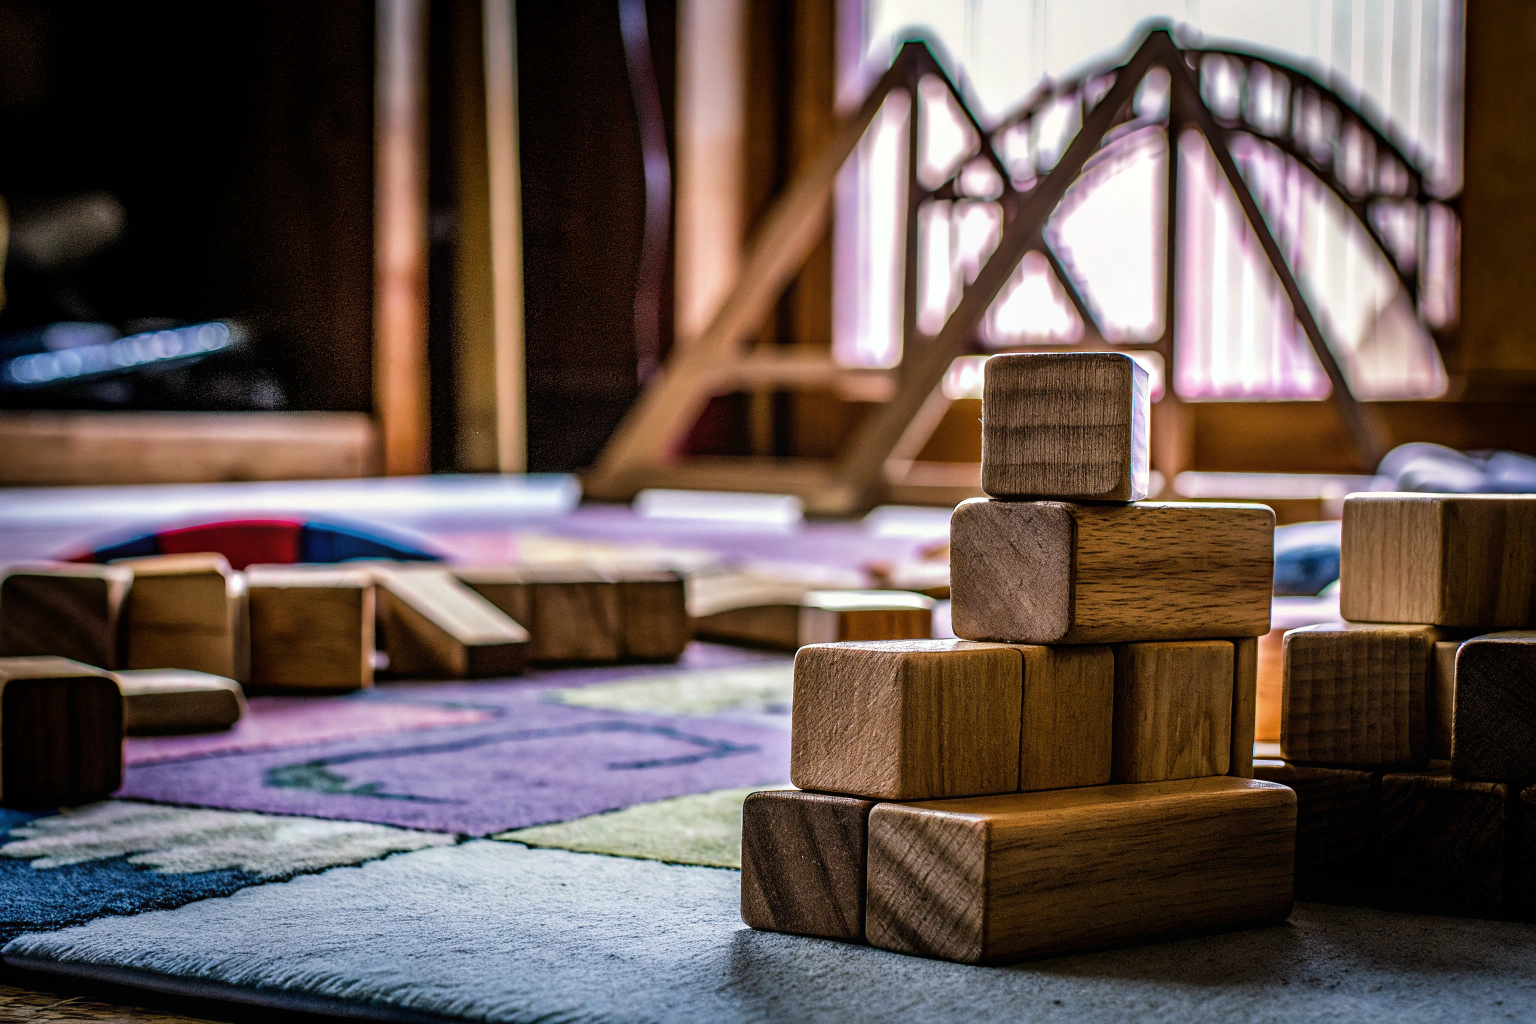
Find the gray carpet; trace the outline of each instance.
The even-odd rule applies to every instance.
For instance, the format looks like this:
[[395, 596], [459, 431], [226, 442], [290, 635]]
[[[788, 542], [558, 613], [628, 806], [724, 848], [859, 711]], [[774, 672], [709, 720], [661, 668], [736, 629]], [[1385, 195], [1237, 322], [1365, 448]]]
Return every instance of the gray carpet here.
[[153, 982], [217, 995], [231, 986], [280, 1006], [336, 1000], [384, 1015], [420, 1013], [499, 1021], [835, 1021], [839, 1024], [906, 1021], [1275, 1021], [1436, 1021], [1536, 1020], [1536, 927], [1302, 904], [1286, 926], [1000, 968], [965, 967], [849, 945], [750, 931], [737, 918], [738, 873], [476, 840], [453, 848], [429, 849], [244, 890], [232, 896], [15, 939], [2, 952], [16, 966]]

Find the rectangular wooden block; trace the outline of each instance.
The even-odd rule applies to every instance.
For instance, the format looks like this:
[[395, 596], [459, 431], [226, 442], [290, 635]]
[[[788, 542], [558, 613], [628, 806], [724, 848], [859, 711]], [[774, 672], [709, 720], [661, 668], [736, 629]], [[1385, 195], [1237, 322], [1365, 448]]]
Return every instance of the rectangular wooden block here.
[[619, 591], [623, 629], [623, 655], [626, 660], [647, 661], [675, 661], [682, 654], [692, 635], [686, 604], [684, 582], [677, 573], [661, 571], [649, 572], [631, 571], [615, 576]]
[[952, 626], [957, 635], [971, 640], [1022, 643], [1095, 643], [1258, 636], [1268, 632], [1271, 602], [1274, 514], [1266, 505], [1142, 503], [1121, 506], [969, 499], [957, 506], [951, 521]]
[[1231, 761], [1232, 702], [1235, 676], [1233, 644], [1229, 641], [1170, 641], [1124, 644], [1115, 646], [1114, 753], [1114, 780], [1119, 783], [1142, 783], [1228, 774]]
[[229, 729], [242, 717], [246, 708], [243, 690], [235, 680], [201, 672], [176, 669], [119, 670], [115, 675], [123, 694], [126, 731], [128, 735], [156, 735], [209, 732]]
[[209, 553], [152, 556], [115, 562], [133, 570], [133, 585], [126, 604], [126, 655], [123, 666], [130, 669], [181, 669], [230, 678], [236, 676], [238, 663], [236, 630], [240, 589], [233, 571], [222, 555]]
[[132, 570], [118, 566], [68, 563], [38, 563], [9, 567], [0, 581], [0, 657], [58, 656], [106, 669], [119, 667], [121, 652], [121, 613], [132, 583]]
[[809, 591], [801, 601], [798, 626], [798, 644], [931, 638], [933, 599], [920, 594], [902, 591], [831, 591]]
[[1377, 898], [1382, 905], [1397, 909], [1467, 915], [1494, 915], [1502, 911], [1506, 850], [1506, 813], [1510, 788], [1502, 783], [1457, 780], [1444, 770], [1423, 772], [1384, 774], [1381, 781], [1381, 856], [1375, 872], [1380, 887]]
[[1430, 744], [1429, 755], [1431, 759], [1449, 761], [1452, 756], [1455, 697], [1455, 679], [1456, 657], [1461, 642], [1454, 640], [1439, 640], [1434, 645], [1434, 678], [1431, 708], [1432, 727], [1430, 731]]
[[890, 950], [969, 963], [997, 963], [1206, 931], [1278, 923], [1290, 915], [1297, 800], [1291, 789], [1267, 783], [1224, 776], [1162, 783], [1107, 786], [912, 804], [881, 803], [870, 812], [866, 937], [871, 944]]
[[1023, 660], [1023, 682], [1018, 790], [1026, 791], [1106, 784], [1111, 780], [1115, 705], [1115, 663], [1112, 649], [1106, 646], [1062, 646], [1022, 645], [1017, 648]]
[[1524, 921], [1536, 921], [1536, 785], [1530, 785], [1513, 794], [1509, 806], [1510, 854], [1506, 884], [1508, 910], [1515, 916]]
[[1123, 353], [1022, 353], [995, 355], [985, 362], [982, 413], [982, 489], [991, 496], [1009, 498], [1039, 497], [1063, 500], [1141, 501], [1148, 494], [1150, 413], [1148, 372]]
[[1256, 736], [1258, 659], [1258, 638], [1243, 637], [1232, 640], [1234, 650], [1233, 675], [1232, 714], [1230, 732], [1230, 750], [1228, 774], [1238, 777], [1253, 778], [1253, 755]]
[[21, 809], [38, 809], [77, 805], [108, 796], [122, 784], [123, 697], [111, 673], [57, 656], [0, 658], [0, 806]]
[[1379, 774], [1345, 769], [1298, 766], [1276, 761], [1255, 763], [1254, 778], [1290, 787], [1297, 794], [1297, 827], [1295, 853], [1295, 895], [1300, 900], [1353, 903], [1364, 900], [1378, 862], [1379, 836]]
[[799, 578], [777, 578], [749, 572], [725, 572], [690, 577], [686, 582], [687, 607], [694, 635], [700, 639], [793, 652], [800, 646], [799, 635], [800, 602], [807, 593], [817, 589], [816, 585]]
[[367, 571], [340, 569], [328, 570], [289, 568], [280, 566], [253, 566], [246, 572], [250, 638], [250, 674], [252, 687], [318, 691], [353, 690], [372, 686], [375, 648], [375, 594], [372, 578]]
[[1341, 555], [1341, 616], [1354, 621], [1417, 623], [1489, 630], [1518, 629], [1530, 624], [1536, 585], [1536, 495], [1356, 494], [1345, 499]]
[[1428, 750], [1427, 707], [1434, 676], [1434, 645], [1442, 636], [1434, 627], [1367, 623], [1334, 623], [1299, 628], [1285, 633], [1281, 731], [1281, 754], [1287, 761], [1360, 766], [1423, 764]]
[[863, 940], [866, 879], [867, 820], [875, 801], [835, 795], [788, 790], [774, 790], [750, 794], [743, 805], [742, 834], [741, 916], [744, 922], [757, 929], [856, 942]]
[[791, 781], [799, 788], [888, 800], [923, 799], [1013, 791], [1019, 783], [1022, 665], [1020, 652], [1006, 646], [947, 640], [916, 640], [812, 645], [801, 648], [796, 658], [791, 741]]
[[435, 567], [393, 567], [376, 565], [370, 568], [378, 591], [379, 644], [388, 656], [390, 675], [406, 678], [484, 678], [521, 673], [526, 663], [529, 634], [522, 626], [458, 580], [446, 569]]
[[1453, 741], [1450, 759], [1453, 775], [1462, 779], [1511, 780], [1536, 778], [1536, 630], [1501, 632], [1474, 638], [1462, 644], [1455, 656], [1454, 675]]

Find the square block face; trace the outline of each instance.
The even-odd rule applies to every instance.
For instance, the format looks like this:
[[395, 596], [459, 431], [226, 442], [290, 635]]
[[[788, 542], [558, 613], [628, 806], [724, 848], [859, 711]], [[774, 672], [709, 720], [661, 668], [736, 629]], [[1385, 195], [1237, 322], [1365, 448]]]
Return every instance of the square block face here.
[[221, 555], [163, 555], [125, 562], [134, 571], [134, 582], [126, 606], [126, 669], [180, 669], [229, 677], [236, 673], [235, 633], [238, 596], [228, 565]]
[[375, 630], [375, 591], [369, 578], [359, 573], [284, 573], [282, 582], [252, 573], [248, 590], [252, 686], [286, 689], [345, 690], [372, 686]]
[[1008, 498], [1037, 497], [1071, 500], [1142, 500], [1148, 494], [1150, 413], [1148, 373], [1128, 356], [1116, 353], [999, 354], [987, 360], [984, 371], [982, 450], [982, 489], [991, 496]]
[[76, 805], [107, 796], [122, 784], [123, 699], [115, 681], [105, 675], [0, 679], [0, 804], [24, 810]]
[[1023, 644], [1018, 648], [1024, 662], [1024, 677], [1019, 778], [1019, 789], [1027, 791], [1106, 784], [1111, 779], [1114, 720], [1114, 655], [1108, 646], [1049, 647]]
[[800, 649], [796, 657], [791, 740], [791, 780], [800, 788], [877, 799], [922, 799], [1013, 791], [1018, 785], [1022, 675], [1021, 653], [1006, 646], [939, 640], [811, 645]]
[[691, 630], [686, 608], [684, 583], [675, 573], [658, 572], [647, 574], [627, 574], [619, 583], [624, 631], [624, 654], [628, 659], [647, 661], [672, 661], [679, 657], [691, 637]]
[[1296, 899], [1329, 902], [1358, 900], [1374, 884], [1379, 850], [1378, 776], [1369, 772], [1265, 762], [1254, 766], [1255, 778], [1289, 787], [1297, 793], [1297, 830], [1295, 860]]
[[1376, 877], [1383, 905], [1405, 910], [1473, 915], [1497, 914], [1503, 910], [1509, 787], [1502, 783], [1456, 780], [1446, 771], [1383, 774], [1381, 781], [1380, 811], [1381, 845]]
[[605, 662], [618, 660], [622, 651], [624, 627], [620, 591], [616, 584], [594, 575], [588, 580], [536, 582], [533, 586], [530, 658], [535, 661], [564, 662]]
[[1455, 654], [1453, 704], [1450, 766], [1458, 779], [1510, 780], [1536, 778], [1536, 630], [1496, 633], [1466, 641]]
[[864, 929], [865, 879], [868, 816], [875, 802], [856, 798], [788, 790], [751, 793], [743, 804], [741, 903], [742, 920], [753, 928], [848, 941], [861, 941]]
[[1173, 641], [1117, 645], [1115, 649], [1114, 780], [1123, 783], [1153, 782], [1227, 774], [1229, 767], [1234, 664], [1233, 644], [1228, 641]]
[[0, 657], [58, 656], [105, 669], [119, 667], [119, 626], [122, 609], [133, 578], [130, 570], [116, 566], [62, 564], [11, 569], [0, 582]]

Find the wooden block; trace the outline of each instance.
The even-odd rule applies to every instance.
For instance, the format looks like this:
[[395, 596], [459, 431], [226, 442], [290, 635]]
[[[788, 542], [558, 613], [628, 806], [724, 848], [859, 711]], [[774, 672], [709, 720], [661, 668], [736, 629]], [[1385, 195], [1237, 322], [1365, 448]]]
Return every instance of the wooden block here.
[[795, 651], [799, 646], [800, 609], [798, 604], [782, 604], [750, 607], [726, 610], [702, 617], [691, 619], [692, 632], [697, 638], [721, 643], [783, 651]]
[[1257, 636], [1269, 631], [1274, 515], [1266, 506], [1180, 503], [1143, 503], [1121, 506], [969, 499], [957, 506], [952, 519], [952, 623], [956, 634], [968, 639], [1023, 643], [1092, 643]]
[[694, 636], [707, 640], [793, 652], [799, 645], [799, 607], [804, 595], [819, 588], [805, 580], [767, 577], [757, 573], [731, 572], [690, 577], [686, 582], [687, 607]]
[[1508, 780], [1536, 778], [1536, 630], [1496, 633], [1467, 640], [1456, 653], [1454, 667], [1453, 739], [1450, 760], [1453, 774], [1460, 779]]
[[686, 607], [685, 590], [681, 576], [672, 572], [625, 572], [615, 577], [619, 590], [623, 628], [622, 654], [627, 660], [648, 661], [676, 661], [691, 638], [691, 627]]
[[232, 679], [237, 673], [237, 618], [241, 588], [225, 557], [215, 553], [165, 555], [121, 560], [116, 563], [132, 569], [134, 582], [126, 604], [126, 654], [123, 665], [130, 669], [183, 669]]
[[1255, 741], [1278, 744], [1280, 736], [1280, 724], [1283, 687], [1283, 639], [1286, 628], [1276, 628], [1258, 639], [1258, 654]]
[[1295, 855], [1295, 898], [1325, 902], [1359, 902], [1373, 883], [1379, 847], [1379, 776], [1374, 773], [1343, 769], [1300, 766], [1266, 760], [1255, 765], [1254, 778], [1290, 787], [1297, 794], [1297, 825]]
[[1017, 649], [1023, 659], [1023, 681], [1019, 778], [1018, 789], [1026, 791], [1106, 784], [1111, 779], [1114, 724], [1114, 654], [1108, 646], [1064, 646], [1020, 645]]
[[813, 645], [801, 648], [796, 658], [791, 741], [791, 779], [796, 787], [880, 799], [925, 799], [1011, 791], [1017, 788], [1020, 758], [1020, 718], [1022, 702], [1022, 664], [1020, 652], [1010, 647], [950, 640], [914, 640]]
[[1491, 630], [1523, 628], [1531, 622], [1533, 598], [1536, 594], [1536, 495], [1377, 494], [1354, 494], [1345, 499], [1341, 555], [1341, 616], [1354, 621], [1417, 623]]
[[1434, 645], [1434, 668], [1433, 699], [1431, 703], [1432, 726], [1429, 738], [1429, 758], [1437, 760], [1449, 761], [1452, 756], [1452, 746], [1455, 699], [1455, 679], [1456, 657], [1461, 642], [1453, 640], [1439, 640]]
[[252, 687], [314, 691], [353, 690], [372, 686], [375, 645], [375, 594], [371, 575], [361, 570], [252, 566], [246, 571], [250, 637], [250, 674]]
[[448, 570], [436, 567], [395, 567], [376, 565], [370, 567], [377, 589], [380, 646], [388, 656], [390, 675], [407, 678], [483, 678], [521, 673], [526, 663], [529, 631], [455, 578]]
[[1365, 766], [1422, 764], [1428, 755], [1427, 704], [1433, 679], [1434, 645], [1442, 636], [1434, 627], [1385, 624], [1333, 623], [1298, 628], [1285, 633], [1281, 733], [1281, 756], [1294, 762]]
[[201, 672], [175, 669], [118, 670], [115, 674], [124, 698], [126, 732], [130, 735], [155, 735], [220, 731], [229, 729], [243, 716], [246, 707], [242, 688], [235, 680]]
[[798, 625], [798, 642], [802, 644], [884, 640], [927, 639], [932, 637], [932, 610], [936, 601], [924, 595], [902, 591], [834, 591], [809, 591], [801, 601]]
[[543, 570], [533, 582], [533, 624], [530, 628], [533, 638], [532, 660], [545, 662], [569, 663], [618, 661], [623, 654], [625, 633], [620, 590], [612, 581], [596, 572], [574, 569], [566, 571]]
[[111, 673], [59, 656], [0, 658], [0, 806], [27, 810], [77, 805], [108, 796], [122, 784], [123, 697]]
[[1228, 775], [1245, 778], [1253, 778], [1253, 754], [1256, 735], [1258, 657], [1258, 638], [1242, 637], [1233, 640], [1234, 656], [1233, 668], [1232, 713], [1230, 732], [1230, 749]]
[[863, 940], [868, 815], [875, 801], [835, 795], [788, 790], [774, 790], [750, 794], [743, 805], [742, 834], [741, 916], [744, 922], [756, 929], [858, 942]]
[[1123, 783], [1153, 782], [1227, 774], [1230, 766], [1232, 710], [1235, 672], [1232, 641], [1171, 641], [1124, 644], [1114, 647], [1115, 671], [1114, 725], [1114, 780]]
[[982, 490], [996, 497], [1131, 501], [1148, 497], [1150, 413], [1148, 373], [1130, 357], [1119, 353], [1078, 353], [1024, 353], [993, 356], [985, 362], [982, 413]]
[[1379, 884], [1378, 901], [1385, 906], [1406, 910], [1473, 915], [1498, 914], [1502, 908], [1506, 845], [1506, 809], [1510, 788], [1502, 783], [1458, 780], [1442, 769], [1425, 772], [1384, 774], [1381, 781], [1381, 853], [1375, 872]]
[[121, 613], [134, 577], [129, 569], [117, 566], [65, 563], [42, 563], [11, 566], [0, 581], [0, 657], [58, 656], [106, 669], [120, 665]]
[[1530, 785], [1513, 794], [1509, 805], [1510, 853], [1507, 887], [1507, 909], [1521, 920], [1536, 921], [1536, 785]]
[[881, 803], [870, 812], [866, 937], [871, 944], [890, 950], [969, 963], [995, 963], [1228, 928], [1278, 923], [1291, 913], [1296, 797], [1284, 786], [1224, 776], [1162, 783], [1106, 786], [911, 804]]

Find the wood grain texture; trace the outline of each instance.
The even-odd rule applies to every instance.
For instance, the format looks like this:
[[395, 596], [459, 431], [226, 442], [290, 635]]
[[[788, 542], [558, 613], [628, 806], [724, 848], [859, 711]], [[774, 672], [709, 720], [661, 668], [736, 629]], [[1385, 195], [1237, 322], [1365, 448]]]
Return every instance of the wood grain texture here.
[[1345, 500], [1341, 557], [1341, 616], [1354, 621], [1419, 623], [1490, 630], [1523, 628], [1530, 622], [1536, 591], [1536, 495], [1359, 494]]
[[1230, 766], [1232, 709], [1235, 672], [1233, 644], [1229, 641], [1168, 641], [1116, 645], [1114, 649], [1115, 673], [1113, 778], [1120, 783], [1143, 783], [1227, 774]]
[[1434, 645], [1434, 679], [1431, 712], [1432, 723], [1429, 740], [1429, 755], [1431, 759], [1449, 761], [1452, 757], [1455, 698], [1455, 681], [1456, 657], [1461, 642], [1453, 640], [1439, 640]]
[[742, 832], [741, 916], [752, 928], [855, 942], [863, 940], [866, 879], [867, 820], [875, 801], [843, 796], [788, 790], [774, 790], [750, 794], [743, 803]]
[[623, 654], [625, 630], [620, 590], [612, 581], [598, 573], [573, 570], [563, 574], [547, 571], [533, 583], [533, 617], [531, 658], [536, 661], [562, 663], [619, 661]]
[[692, 632], [686, 608], [685, 590], [682, 578], [674, 572], [626, 573], [617, 579], [623, 626], [622, 654], [626, 660], [647, 661], [676, 661], [691, 638]]
[[125, 605], [126, 635], [125, 669], [181, 669], [231, 678], [237, 673], [238, 660], [236, 634], [240, 588], [228, 563], [219, 553], [165, 555], [131, 559], [115, 563], [133, 570], [133, 585]]
[[1140, 503], [1122, 506], [972, 499], [957, 506], [951, 521], [951, 589], [953, 631], [966, 639], [1022, 643], [1095, 643], [1258, 636], [1268, 632], [1273, 568], [1273, 512], [1263, 505]]
[[322, 570], [251, 566], [246, 572], [250, 643], [250, 678], [252, 687], [292, 690], [329, 691], [353, 690], [372, 686], [375, 645], [375, 592], [371, 576], [362, 570]]
[[814, 645], [802, 647], [796, 657], [791, 740], [791, 779], [798, 788], [880, 799], [925, 799], [1013, 791], [1018, 785], [1023, 665], [1019, 651], [1005, 646], [947, 640], [915, 640]]
[[1108, 646], [1065, 646], [1021, 645], [1018, 649], [1023, 661], [1023, 686], [1018, 790], [1027, 791], [1106, 784], [1111, 779], [1114, 726], [1114, 654]]
[[107, 796], [122, 784], [123, 697], [111, 673], [58, 656], [0, 658], [0, 806], [22, 809], [38, 809], [74, 806]]
[[1148, 497], [1150, 416], [1149, 381], [1146, 371], [1124, 353], [1017, 353], [994, 356], [985, 363], [982, 414], [982, 490], [996, 497], [1131, 501]]
[[694, 635], [702, 639], [780, 650], [795, 650], [799, 645], [799, 605], [805, 595], [816, 589], [814, 584], [799, 578], [774, 578], [758, 573], [730, 572], [694, 576], [686, 581], [687, 605]]
[[1536, 785], [1530, 785], [1513, 794], [1509, 804], [1510, 853], [1506, 883], [1507, 909], [1521, 920], [1536, 921]]
[[398, 568], [374, 566], [371, 570], [378, 594], [378, 622], [380, 646], [389, 657], [389, 673], [400, 678], [486, 678], [520, 673], [526, 662], [529, 632], [442, 568]]
[[1297, 825], [1295, 855], [1295, 898], [1325, 902], [1357, 902], [1366, 898], [1366, 891], [1373, 883], [1379, 845], [1379, 774], [1354, 770], [1301, 766], [1266, 760], [1254, 765], [1254, 778], [1291, 787], [1297, 793]]
[[1232, 641], [1234, 650], [1233, 671], [1232, 709], [1228, 774], [1244, 778], [1253, 778], [1253, 757], [1256, 729], [1257, 705], [1258, 638], [1242, 637]]
[[1281, 785], [1224, 777], [1159, 783], [1108, 786], [912, 804], [881, 803], [870, 814], [866, 935], [871, 944], [895, 951], [971, 963], [997, 963], [1183, 934], [1279, 922], [1289, 915], [1292, 902], [1292, 858], [1295, 835], [1295, 794]]
[[156, 735], [220, 731], [231, 728], [244, 714], [246, 707], [243, 690], [235, 680], [201, 672], [175, 669], [118, 670], [115, 676], [122, 691], [124, 702], [125, 730], [128, 735]]
[[1465, 779], [1508, 780], [1536, 778], [1536, 630], [1501, 632], [1474, 638], [1462, 644], [1455, 657], [1451, 769], [1456, 777]]
[[923, 595], [904, 591], [811, 591], [801, 599], [798, 623], [798, 644], [915, 639], [929, 639], [932, 635], [932, 611], [935, 601]]
[[1423, 764], [1428, 752], [1428, 702], [1434, 676], [1434, 645], [1442, 636], [1434, 627], [1386, 624], [1334, 623], [1299, 628], [1285, 633], [1281, 728], [1281, 754], [1287, 761], [1360, 766]]
[[132, 571], [123, 567], [64, 563], [42, 563], [10, 567], [0, 581], [0, 657], [60, 656], [108, 670], [119, 666], [121, 657], [121, 614], [132, 583]]
[[1380, 888], [1376, 899], [1384, 906], [1406, 910], [1473, 915], [1497, 914], [1502, 910], [1506, 851], [1506, 813], [1510, 788], [1502, 783], [1457, 780], [1444, 769], [1425, 772], [1384, 774], [1381, 781], [1380, 858], [1375, 870]]

